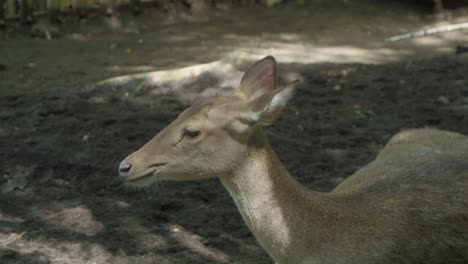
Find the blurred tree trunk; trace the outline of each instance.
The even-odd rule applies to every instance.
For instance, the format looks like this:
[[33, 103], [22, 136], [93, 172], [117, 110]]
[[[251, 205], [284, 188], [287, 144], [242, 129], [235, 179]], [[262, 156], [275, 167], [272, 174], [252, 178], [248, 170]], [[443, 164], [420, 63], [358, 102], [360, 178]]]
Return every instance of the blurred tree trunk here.
[[33, 23], [34, 18], [33, 14], [33, 10], [31, 7], [31, 6], [33, 2], [32, 0], [21, 0], [21, 22], [24, 24], [28, 25]]
[[5, 0], [0, 0], [0, 28], [3, 28], [5, 25]]

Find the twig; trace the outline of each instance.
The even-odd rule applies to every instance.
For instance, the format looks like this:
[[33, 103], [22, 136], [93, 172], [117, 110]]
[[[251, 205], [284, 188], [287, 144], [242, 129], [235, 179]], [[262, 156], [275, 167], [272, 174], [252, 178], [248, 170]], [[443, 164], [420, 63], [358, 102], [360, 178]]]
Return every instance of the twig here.
[[393, 42], [408, 39], [430, 35], [443, 32], [455, 31], [456, 30], [464, 29], [468, 28], [468, 21], [467, 23], [463, 23], [446, 25], [437, 27], [430, 28], [428, 29], [400, 35], [393, 36], [385, 39], [385, 41], [389, 42]]
[[0, 244], [0, 247], [6, 247], [10, 244], [11, 244], [20, 239], [21, 239], [21, 237], [25, 234], [27, 230], [21, 233], [22, 234], [17, 235], [8, 241], [4, 242], [5, 243]]

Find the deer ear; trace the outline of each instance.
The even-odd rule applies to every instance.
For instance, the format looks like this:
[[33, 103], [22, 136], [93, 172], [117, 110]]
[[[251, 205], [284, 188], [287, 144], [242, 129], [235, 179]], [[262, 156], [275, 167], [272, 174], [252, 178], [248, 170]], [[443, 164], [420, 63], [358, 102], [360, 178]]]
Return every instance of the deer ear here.
[[249, 100], [253, 100], [257, 97], [276, 89], [277, 87], [277, 80], [276, 61], [273, 56], [268, 56], [257, 62], [249, 68], [242, 78], [239, 89], [246, 95]]
[[267, 126], [273, 124], [280, 115], [286, 106], [287, 102], [291, 99], [294, 92], [294, 88], [301, 82], [299, 80], [295, 80], [282, 89], [277, 89], [269, 92], [258, 97], [251, 102], [250, 103], [250, 111], [243, 118], [246, 122], [251, 123], [258, 123], [262, 125]]

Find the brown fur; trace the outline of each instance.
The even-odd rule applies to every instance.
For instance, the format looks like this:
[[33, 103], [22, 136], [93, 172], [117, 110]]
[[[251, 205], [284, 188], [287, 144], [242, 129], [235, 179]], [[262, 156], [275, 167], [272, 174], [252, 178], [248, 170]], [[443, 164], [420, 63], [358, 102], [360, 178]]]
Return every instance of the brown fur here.
[[[132, 168], [128, 175], [124, 175], [127, 185], [146, 186], [158, 180], [191, 180], [217, 176], [233, 198], [243, 218], [261, 245], [277, 263], [289, 264], [296, 263], [373, 263], [377, 264], [404, 263], [468, 263], [468, 171], [468, 137], [460, 134], [432, 129], [421, 129], [405, 131], [394, 136], [375, 160], [352, 175], [329, 193], [320, 193], [306, 190], [289, 174], [272, 149], [260, 124], [268, 125], [277, 118], [289, 97], [272, 85], [276, 83], [276, 63], [272, 57], [267, 57], [254, 65], [243, 78], [240, 89], [231, 95], [198, 102], [181, 114], [175, 121], [139, 150], [125, 159], [122, 164], [131, 164]], [[187, 127], [201, 131], [201, 136], [192, 139], [183, 136], [183, 132]], [[148, 176], [143, 173], [154, 164], [166, 163], [159, 166]], [[261, 111], [269, 111], [267, 116]]]

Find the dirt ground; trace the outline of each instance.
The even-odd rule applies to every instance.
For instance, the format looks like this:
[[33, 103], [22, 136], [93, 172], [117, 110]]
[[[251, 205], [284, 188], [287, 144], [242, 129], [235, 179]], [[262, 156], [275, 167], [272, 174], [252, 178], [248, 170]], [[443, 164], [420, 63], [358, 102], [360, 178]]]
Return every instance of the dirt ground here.
[[[228, 194], [216, 179], [200, 182], [165, 182], [148, 192], [128, 192], [122, 189], [116, 175], [118, 163], [163, 128], [198, 95], [214, 95], [220, 89], [231, 89], [236, 86], [243, 70], [254, 60], [270, 54], [278, 58], [281, 84], [297, 77], [303, 79], [297, 93], [279, 122], [267, 130], [273, 146], [290, 172], [309, 188], [319, 191], [329, 191], [357, 169], [372, 160], [390, 137], [402, 129], [430, 126], [468, 134], [468, 55], [455, 55], [456, 45], [468, 45], [468, 30], [462, 30], [392, 43], [383, 41], [387, 37], [439, 25], [468, 21], [467, 9], [450, 10], [439, 16], [432, 15], [430, 10], [396, 1], [316, 1], [300, 4], [292, 1], [280, 7], [226, 7], [206, 15], [193, 15], [182, 10], [167, 13], [148, 7], [140, 17], [133, 17], [122, 10], [120, 21], [113, 21], [92, 13], [84, 20], [60, 27], [60, 36], [51, 40], [30, 37], [28, 29], [12, 24], [0, 34], [0, 114], [0, 263], [31, 264], [60, 263], [162, 263], [272, 263], [245, 226]], [[111, 77], [153, 71], [159, 72], [103, 81]]]

